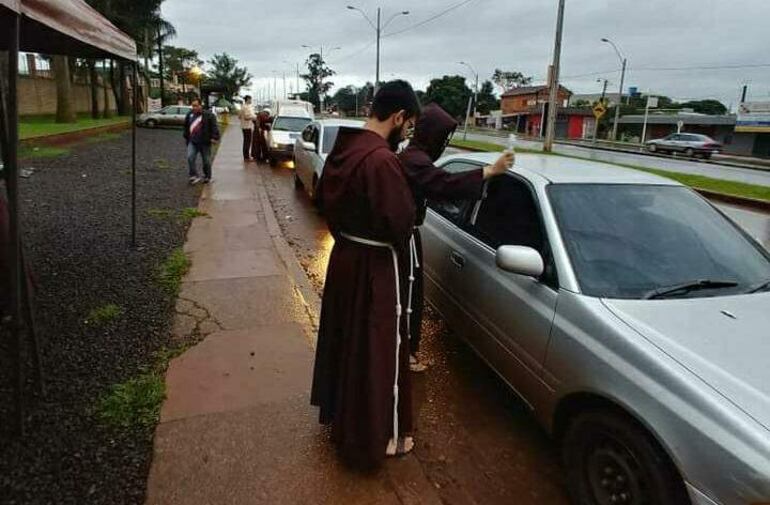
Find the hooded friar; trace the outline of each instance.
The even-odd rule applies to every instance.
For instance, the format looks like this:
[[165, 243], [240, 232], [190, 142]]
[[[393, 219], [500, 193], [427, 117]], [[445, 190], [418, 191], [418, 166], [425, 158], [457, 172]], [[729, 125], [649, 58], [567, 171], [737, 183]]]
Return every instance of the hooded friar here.
[[434, 165], [447, 146], [458, 124], [449, 114], [436, 104], [429, 104], [423, 108], [421, 115], [416, 124], [413, 137], [406, 148], [399, 155], [407, 179], [413, 195], [416, 209], [415, 231], [412, 239], [411, 248], [415, 257], [413, 262], [411, 291], [406, 295], [411, 301], [411, 312], [408, 316], [408, 332], [412, 369], [420, 372], [424, 368], [415, 357], [419, 349], [424, 302], [423, 297], [422, 244], [418, 227], [424, 223], [428, 199], [460, 199], [477, 200], [481, 198], [483, 190], [483, 168], [457, 173], [450, 173], [439, 168]]

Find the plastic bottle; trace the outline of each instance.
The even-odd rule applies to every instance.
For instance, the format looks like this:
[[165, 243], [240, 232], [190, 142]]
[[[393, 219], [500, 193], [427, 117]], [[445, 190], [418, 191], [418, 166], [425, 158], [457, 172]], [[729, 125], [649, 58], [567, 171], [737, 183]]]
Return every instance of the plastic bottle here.
[[509, 153], [515, 154], [515, 144], [518, 139], [516, 135], [512, 133], [508, 135], [508, 139], [506, 151], [507, 152], [511, 152]]

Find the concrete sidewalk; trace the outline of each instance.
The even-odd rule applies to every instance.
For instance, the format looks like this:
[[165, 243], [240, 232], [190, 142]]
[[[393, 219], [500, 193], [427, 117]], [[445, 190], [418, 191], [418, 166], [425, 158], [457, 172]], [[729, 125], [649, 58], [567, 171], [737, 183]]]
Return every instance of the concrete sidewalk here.
[[244, 504], [397, 504], [441, 504], [439, 498], [414, 456], [389, 461], [383, 470], [373, 475], [362, 475], [339, 464], [325, 430], [317, 422], [317, 410], [309, 405], [315, 331], [319, 302], [280, 231], [262, 183], [260, 171], [271, 170], [267, 165], [243, 164], [241, 153], [241, 132], [233, 126], [225, 132], [213, 169], [214, 182], [204, 190], [199, 208], [209, 215], [195, 219], [189, 231], [185, 248], [193, 264], [182, 285], [174, 331], [175, 338], [200, 337], [200, 343], [172, 361], [166, 374], [167, 394], [155, 436], [154, 457], [147, 488], [148, 505]]

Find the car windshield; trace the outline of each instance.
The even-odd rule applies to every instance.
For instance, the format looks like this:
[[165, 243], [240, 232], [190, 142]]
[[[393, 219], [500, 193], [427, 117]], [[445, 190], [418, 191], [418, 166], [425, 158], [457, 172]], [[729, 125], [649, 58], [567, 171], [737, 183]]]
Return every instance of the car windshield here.
[[555, 184], [548, 187], [549, 197], [582, 292], [590, 296], [612, 298], [640, 299], [655, 291], [693, 282], [714, 281], [734, 284], [730, 286], [683, 290], [676, 296], [699, 297], [741, 293], [770, 277], [770, 255], [754, 242], [707, 202], [687, 188], [674, 186], [605, 184]]
[[312, 121], [308, 118], [292, 117], [283, 117], [279, 116], [274, 121], [272, 129], [276, 131], [281, 131], [300, 132]]

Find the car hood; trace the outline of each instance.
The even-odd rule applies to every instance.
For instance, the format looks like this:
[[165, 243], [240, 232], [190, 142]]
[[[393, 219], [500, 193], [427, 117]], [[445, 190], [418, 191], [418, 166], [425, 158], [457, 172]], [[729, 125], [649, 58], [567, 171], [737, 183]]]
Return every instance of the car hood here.
[[616, 315], [668, 355], [770, 431], [770, 292], [746, 295], [668, 300], [626, 300], [606, 299], [602, 302]]

